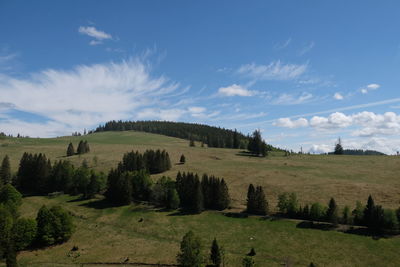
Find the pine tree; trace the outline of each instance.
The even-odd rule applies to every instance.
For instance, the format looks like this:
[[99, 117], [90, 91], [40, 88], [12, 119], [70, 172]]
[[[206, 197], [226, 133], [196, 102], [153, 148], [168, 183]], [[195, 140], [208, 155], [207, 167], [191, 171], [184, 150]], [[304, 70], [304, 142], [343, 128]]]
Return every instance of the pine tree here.
[[216, 239], [215, 237], [212, 243], [211, 249], [210, 256], [211, 261], [215, 267], [220, 267], [221, 263], [222, 263], [222, 259], [219, 245], [218, 244]]
[[255, 188], [254, 188], [253, 184], [250, 184], [248, 188], [247, 199], [247, 212], [250, 213], [254, 213], [254, 212], [256, 208]]
[[75, 154], [75, 150], [72, 143], [69, 143], [67, 150], [67, 157], [72, 156]]
[[230, 198], [228, 189], [227, 185], [223, 179], [219, 180], [219, 179], [216, 181], [217, 185], [217, 199], [215, 205], [216, 209], [219, 210], [223, 210], [227, 208], [228, 208], [230, 202]]
[[337, 225], [338, 221], [338, 208], [336, 203], [334, 199], [335, 198], [331, 198], [329, 202], [328, 209], [326, 213], [326, 218], [328, 221], [329, 222], [335, 225]]
[[339, 138], [337, 144], [335, 146], [334, 154], [337, 155], [342, 155], [344, 153], [341, 141], [341, 138]]
[[351, 218], [350, 209], [347, 205], [343, 208], [342, 217], [342, 223], [345, 224], [351, 224]]
[[196, 213], [200, 213], [203, 211], [204, 207], [204, 199], [203, 197], [201, 185], [198, 179], [198, 177], [195, 182], [194, 189], [193, 204], [192, 208], [192, 212]]
[[373, 227], [374, 223], [374, 216], [375, 206], [374, 201], [371, 195], [368, 198], [367, 204], [364, 210], [363, 221], [364, 225], [368, 226], [369, 227]]
[[180, 248], [180, 252], [177, 256], [177, 260], [179, 265], [185, 267], [199, 267], [202, 265], [201, 244], [199, 238], [191, 231], [190, 231], [186, 233], [181, 242]]
[[0, 186], [4, 184], [8, 184], [11, 183], [11, 172], [10, 163], [8, 155], [6, 155], [3, 159], [0, 169]]
[[182, 154], [180, 158], [180, 163], [183, 164], [186, 162], [185, 158], [186, 157]]
[[179, 207], [180, 203], [179, 195], [178, 194], [175, 188], [170, 188], [167, 193], [167, 208], [173, 210], [177, 209]]
[[260, 185], [256, 189], [255, 198], [256, 196], [256, 207], [255, 214], [260, 215], [266, 215], [268, 211], [268, 203], [265, 196], [263, 189]]

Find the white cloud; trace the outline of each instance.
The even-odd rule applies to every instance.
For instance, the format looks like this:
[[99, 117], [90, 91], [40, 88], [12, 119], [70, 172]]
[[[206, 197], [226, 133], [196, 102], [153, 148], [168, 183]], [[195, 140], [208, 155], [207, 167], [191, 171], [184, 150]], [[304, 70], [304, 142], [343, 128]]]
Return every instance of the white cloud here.
[[340, 112], [333, 113], [327, 117], [315, 116], [308, 120], [301, 118], [297, 120], [294, 120], [290, 118], [280, 118], [273, 124], [280, 127], [293, 128], [310, 126], [318, 130], [341, 129], [353, 126], [358, 128], [351, 132], [351, 136], [368, 137], [382, 135], [396, 135], [400, 134], [400, 116], [392, 112], [387, 112], [383, 114], [377, 114], [365, 111], [350, 115], [346, 115]]
[[309, 150], [310, 153], [315, 154], [319, 154], [331, 152], [333, 151], [333, 147], [332, 145], [320, 144], [314, 144]]
[[300, 118], [296, 120], [293, 120], [289, 118], [281, 118], [272, 124], [275, 126], [287, 128], [292, 128], [307, 127], [308, 125], [308, 120], [304, 118]]
[[144, 119], [160, 120], [171, 121], [175, 121], [182, 117], [186, 112], [185, 110], [179, 109], [159, 109], [147, 108], [142, 111], [138, 111], [137, 118], [141, 120]]
[[294, 64], [283, 64], [279, 61], [270, 63], [269, 65], [258, 65], [254, 63], [250, 64], [243, 65], [239, 68], [237, 72], [242, 75], [250, 77], [254, 79], [267, 80], [291, 80], [295, 79], [299, 77], [306, 72], [307, 68], [307, 64], [300, 65]]
[[287, 93], [282, 94], [276, 99], [272, 101], [273, 104], [282, 105], [291, 105], [302, 104], [311, 100], [313, 96], [311, 93], [307, 93], [305, 92], [300, 95], [285, 94]]
[[248, 90], [242, 86], [235, 84], [232, 85], [227, 87], [222, 87], [218, 89], [218, 93], [221, 95], [228, 96], [252, 96], [256, 93], [253, 91]]
[[366, 94], [370, 92], [371, 91], [379, 89], [381, 86], [379, 84], [373, 83], [371, 84], [370, 84], [366, 86], [365, 87], [360, 89], [360, 90], [362, 94]]
[[195, 106], [193, 107], [189, 107], [188, 110], [190, 113], [202, 113], [206, 111], [207, 110], [203, 107], [199, 107]]
[[89, 44], [92, 45], [96, 45], [101, 44], [103, 40], [110, 39], [112, 39], [112, 35], [107, 33], [103, 31], [97, 30], [95, 27], [91, 26], [86, 27], [82, 26], [80, 26], [78, 30], [78, 32], [82, 34], [87, 35], [95, 39], [96, 40], [91, 40]]
[[[112, 63], [88, 65], [81, 65], [69, 71], [50, 69], [32, 74], [30, 78], [22, 79], [4, 75], [0, 76], [0, 93], [2, 102], [19, 110], [31, 113], [48, 118], [51, 123], [38, 123], [45, 128], [57, 125], [60, 130], [57, 135], [69, 133], [73, 131], [94, 127], [103, 122], [115, 119], [132, 119], [138, 116], [138, 111], [159, 104], [167, 97], [178, 90], [178, 85], [161, 76], [153, 78], [150, 74], [150, 67], [139, 60], [130, 60], [117, 63]], [[9, 125], [18, 125], [18, 131], [13, 133], [36, 136], [38, 127], [30, 127], [27, 123], [18, 122], [10, 117], [7, 121], [2, 121], [3, 129], [16, 129]], [[158, 118], [172, 120], [179, 117], [183, 113], [179, 110], [160, 110], [156, 114]], [[54, 132], [49, 131], [41, 132], [42, 136], [54, 136]], [[146, 113], [141, 112], [139, 118], [146, 118]]]
[[334, 99], [339, 100], [343, 100], [344, 99], [343, 95], [339, 93], [335, 93], [333, 97]]
[[288, 47], [292, 40], [291, 38], [288, 38], [285, 42], [281, 43], [276, 43], [274, 47], [276, 50], [280, 50], [285, 48]]

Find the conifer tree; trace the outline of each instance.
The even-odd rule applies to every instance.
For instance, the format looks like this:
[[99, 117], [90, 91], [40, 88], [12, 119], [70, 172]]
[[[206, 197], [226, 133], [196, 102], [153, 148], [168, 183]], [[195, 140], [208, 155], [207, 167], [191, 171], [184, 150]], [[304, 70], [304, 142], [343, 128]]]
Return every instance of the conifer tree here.
[[364, 210], [363, 221], [365, 225], [369, 227], [373, 227], [374, 223], [374, 216], [375, 206], [374, 201], [371, 195], [368, 198], [367, 204]]
[[261, 185], [256, 188], [255, 198], [256, 196], [256, 209], [254, 213], [258, 215], [266, 215], [268, 211], [268, 203], [266, 199], [265, 194]]
[[243, 258], [242, 262], [242, 266], [245, 267], [251, 267], [255, 266], [255, 263], [252, 257], [248, 257], [248, 256], [244, 258]]
[[75, 154], [75, 150], [73, 144], [71, 143], [69, 143], [67, 150], [67, 157], [72, 156]]
[[0, 185], [11, 183], [11, 170], [10, 163], [8, 155], [6, 155], [3, 159], [0, 169]]
[[331, 198], [329, 202], [328, 209], [326, 213], [326, 217], [327, 221], [335, 225], [337, 225], [338, 221], [338, 208], [336, 203], [334, 199], [335, 198]]
[[175, 188], [169, 188], [167, 194], [167, 208], [173, 210], [177, 209], [179, 207], [180, 203], [180, 201], [179, 196]]
[[337, 155], [342, 155], [344, 152], [342, 145], [341, 138], [339, 138], [337, 144], [335, 146], [334, 154]]
[[222, 260], [220, 248], [216, 239], [215, 237], [214, 239], [211, 246], [210, 257], [211, 261], [215, 267], [220, 267]]
[[204, 207], [204, 199], [203, 197], [201, 185], [198, 179], [198, 177], [195, 181], [194, 190], [193, 203], [192, 212], [196, 213], [200, 213], [203, 211]]
[[347, 205], [343, 208], [342, 215], [342, 223], [345, 224], [351, 224], [351, 218], [350, 209]]
[[230, 202], [230, 198], [228, 189], [227, 185], [223, 179], [219, 180], [218, 178], [217, 183], [217, 199], [215, 205], [216, 209], [219, 210], [223, 210], [227, 208], [228, 208]]
[[257, 203], [256, 205], [256, 200], [255, 189], [253, 185], [254, 184], [250, 184], [248, 188], [247, 199], [247, 212], [250, 213], [254, 213]]
[[180, 163], [183, 164], [186, 162], [185, 156], [182, 154], [180, 158]]
[[201, 244], [199, 238], [191, 231], [190, 231], [186, 233], [181, 242], [180, 249], [180, 251], [177, 256], [177, 260], [179, 265], [183, 267], [199, 267], [202, 265]]

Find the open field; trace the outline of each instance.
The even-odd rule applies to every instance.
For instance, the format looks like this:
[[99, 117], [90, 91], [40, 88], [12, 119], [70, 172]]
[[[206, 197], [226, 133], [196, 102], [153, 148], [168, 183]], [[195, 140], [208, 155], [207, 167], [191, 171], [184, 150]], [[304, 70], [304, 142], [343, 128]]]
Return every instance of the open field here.
[[[18, 258], [22, 266], [64, 266], [62, 265], [52, 265], [55, 261], [66, 266], [79, 263], [98, 262], [121, 262], [129, 256], [130, 262], [163, 263], [175, 264], [175, 257], [179, 249], [179, 243], [182, 237], [188, 230], [192, 230], [200, 236], [204, 247], [203, 251], [208, 254], [209, 248], [212, 240], [215, 236], [226, 251], [226, 266], [240, 266], [241, 260], [253, 246], [257, 253], [255, 259], [259, 266], [278, 266], [287, 261], [297, 266], [307, 266], [311, 261], [320, 266], [397, 266], [400, 261], [398, 250], [400, 246], [400, 238], [396, 237], [392, 238], [375, 240], [371, 237], [361, 236], [332, 231], [326, 231], [296, 228], [296, 223], [288, 220], [271, 221], [256, 217], [243, 219], [239, 218], [229, 218], [217, 212], [205, 212], [199, 215], [174, 216], [173, 212], [157, 211], [146, 206], [132, 205], [117, 207], [103, 207], [100, 200], [77, 201], [76, 197], [63, 196], [51, 199], [44, 197], [33, 197], [25, 198], [21, 210], [23, 216], [34, 217], [42, 204], [60, 204], [74, 214], [77, 231], [68, 242], [48, 249], [22, 252]], [[74, 245], [79, 247], [80, 256], [76, 258], [67, 256]], [[144, 222], [138, 222], [142, 217]]]
[[[287, 157], [280, 155], [273, 155], [266, 158], [257, 158], [237, 155], [240, 150], [211, 148], [202, 148], [198, 143], [196, 147], [189, 147], [188, 141], [159, 135], [137, 132], [104, 132], [80, 137], [66, 137], [46, 139], [5, 138], [0, 140], [0, 159], [7, 153], [10, 157], [13, 171], [17, 171], [19, 160], [23, 152], [44, 153], [52, 160], [68, 159], [78, 166], [85, 158], [93, 168], [107, 172], [111, 168], [116, 166], [125, 152], [133, 150], [158, 149], [165, 149], [169, 152], [173, 165], [172, 169], [161, 175], [168, 175], [174, 178], [178, 171], [189, 171], [212, 174], [225, 178], [228, 184], [233, 202], [233, 206], [240, 208], [244, 206], [248, 183], [252, 183], [264, 186], [271, 207], [275, 207], [277, 195], [282, 192], [296, 192], [301, 202], [305, 203], [316, 201], [327, 203], [330, 197], [334, 197], [339, 205], [348, 205], [352, 208], [357, 200], [365, 202], [369, 194], [372, 194], [376, 202], [388, 208], [398, 208], [400, 204], [400, 157], [390, 156], [350, 156], [316, 155], [298, 155]], [[88, 141], [92, 151], [87, 154], [65, 158], [66, 149], [69, 142], [73, 142], [76, 149], [78, 142], [83, 139]], [[186, 156], [187, 163], [183, 165], [175, 165], [182, 153]]]

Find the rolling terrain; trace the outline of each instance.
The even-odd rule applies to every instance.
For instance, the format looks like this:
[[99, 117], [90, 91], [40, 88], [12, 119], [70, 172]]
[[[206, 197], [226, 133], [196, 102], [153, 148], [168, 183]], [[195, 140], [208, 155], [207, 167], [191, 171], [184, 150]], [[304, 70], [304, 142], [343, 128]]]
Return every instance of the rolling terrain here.
[[[307, 266], [311, 261], [320, 266], [398, 266], [400, 241], [398, 237], [375, 239], [371, 237], [347, 234], [336, 231], [326, 231], [297, 228], [297, 221], [263, 219], [259, 217], [241, 218], [228, 217], [219, 212], [207, 211], [197, 215], [178, 215], [174, 212], [166, 212], [149, 206], [138, 204], [116, 207], [109, 206], [99, 197], [89, 201], [66, 195], [54, 198], [36, 196], [24, 198], [23, 204], [20, 210], [21, 216], [34, 218], [38, 209], [43, 205], [60, 204], [73, 214], [77, 228], [70, 241], [47, 249], [21, 252], [18, 258], [22, 266], [78, 266], [83, 263], [122, 262], [129, 258], [129, 262], [174, 264], [182, 236], [190, 229], [202, 239], [204, 254], [208, 253], [212, 239], [216, 237], [225, 250], [226, 266], [239, 266], [244, 255], [254, 246], [257, 253], [255, 260], [258, 266], [279, 266], [284, 263], [290, 263], [296, 266]], [[154, 134], [130, 132], [105, 132], [77, 137], [65, 137], [46, 139], [24, 138], [10, 138], [0, 139], [0, 158], [9, 155], [13, 172], [17, 172], [19, 160], [24, 152], [43, 153], [52, 160], [67, 159], [79, 166], [85, 158], [91, 168], [106, 172], [120, 161], [124, 153], [132, 150], [165, 149], [169, 152], [173, 167], [167, 172], [153, 176], [155, 178], [166, 174], [174, 179], [178, 170], [212, 174], [224, 178], [228, 185], [232, 199], [232, 211], [240, 211], [244, 209], [248, 184], [253, 183], [264, 187], [271, 211], [275, 210], [278, 194], [284, 192], [296, 192], [302, 204], [316, 201], [327, 203], [330, 197], [334, 197], [340, 206], [348, 205], [353, 208], [357, 199], [364, 204], [369, 194], [373, 195], [376, 203], [388, 208], [398, 208], [400, 204], [400, 158], [392, 156], [345, 156], [323, 155], [295, 155], [287, 157], [277, 151], [266, 158], [250, 157], [239, 150], [201, 147], [198, 142], [196, 147], [189, 147], [189, 141]], [[87, 140], [91, 149], [91, 153], [65, 158], [66, 148], [71, 141], [76, 146], [80, 140]], [[186, 165], [177, 164], [182, 153], [186, 156]], [[80, 248], [76, 253], [70, 251], [73, 246]]]

